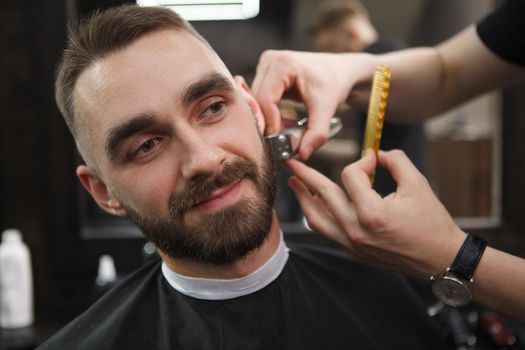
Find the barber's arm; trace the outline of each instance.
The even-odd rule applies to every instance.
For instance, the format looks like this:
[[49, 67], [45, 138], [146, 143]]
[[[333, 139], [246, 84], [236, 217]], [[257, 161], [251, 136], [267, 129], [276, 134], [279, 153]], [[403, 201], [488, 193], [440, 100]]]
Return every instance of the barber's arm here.
[[280, 129], [280, 116], [276, 104], [286, 93], [290, 93], [305, 103], [310, 116], [308, 129], [301, 143], [300, 154], [303, 159], [308, 158], [313, 150], [321, 146], [327, 139], [329, 121], [340, 104], [346, 102], [366, 110], [369, 100], [371, 83], [375, 69], [380, 64], [386, 64], [392, 68], [392, 79], [386, 115], [390, 120], [413, 121], [431, 116], [457, 105], [481, 93], [509, 83], [525, 76], [525, 69], [502, 60], [485, 47], [477, 35], [475, 27], [471, 26], [438, 46], [434, 47], [408, 49], [377, 56], [363, 53], [353, 53], [333, 54], [286, 51], [267, 51], [261, 56], [252, 88], [255, 96], [261, 106], [267, 122], [267, 132], [272, 133]]
[[[397, 183], [397, 191], [383, 198], [371, 188], [370, 177], [376, 165], [376, 159], [373, 152], [369, 151], [363, 159], [346, 167], [342, 174], [343, 189], [315, 170], [296, 160], [290, 160], [285, 163], [294, 174], [289, 183], [298, 198], [309, 224], [315, 231], [332, 239], [345, 248], [358, 261], [372, 265], [393, 270], [425, 280], [442, 272], [451, 264], [467, 236], [454, 222], [446, 210], [434, 195], [427, 181], [401, 151], [380, 152], [377, 161], [390, 172]], [[474, 301], [503, 312], [514, 318], [525, 322], [525, 260], [488, 247], [485, 251], [475, 271], [472, 289]]]
[[388, 119], [404, 121], [414, 121], [430, 117], [447, 110], [487, 91], [510, 84], [518, 79], [525, 77], [525, 68], [505, 61], [487, 48], [479, 38], [475, 26], [472, 25], [439, 45], [431, 48], [418, 48], [408, 49], [383, 55], [379, 57], [382, 63], [389, 65], [392, 69], [392, 81], [387, 110]]

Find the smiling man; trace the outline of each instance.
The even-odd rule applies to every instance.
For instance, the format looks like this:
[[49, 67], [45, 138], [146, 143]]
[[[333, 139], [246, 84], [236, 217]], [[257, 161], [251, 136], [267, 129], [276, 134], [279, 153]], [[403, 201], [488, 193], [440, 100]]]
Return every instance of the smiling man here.
[[[79, 178], [101, 207], [117, 215], [129, 215], [166, 256], [165, 260], [173, 270], [181, 269], [187, 262], [224, 265], [234, 262], [260, 246], [270, 234], [273, 243], [278, 242], [279, 232], [276, 226], [271, 231], [273, 202], [275, 194], [272, 165], [265, 151], [254, 115], [260, 115], [257, 105], [246, 92], [241, 93], [223, 64], [204, 43], [188, 32], [166, 29], [150, 34], [93, 65], [79, 76], [74, 96], [84, 135], [79, 137], [79, 147], [90, 161], [76, 170]], [[238, 278], [229, 266], [224, 273]]]
[[308, 349], [328, 348], [379, 349], [442, 349], [443, 345], [416, 297], [399, 277], [354, 264], [344, 253], [301, 247], [286, 248], [273, 206], [276, 192], [273, 164], [262, 137], [264, 126], [263, 115], [241, 77], [233, 78], [217, 55], [189, 24], [167, 9], [124, 6], [93, 14], [72, 31], [58, 73], [56, 84], [57, 101], [86, 164], [77, 168], [77, 176], [101, 208], [116, 216], [129, 216], [158, 248], [161, 260], [144, 267], [109, 292], [87, 311], [46, 343], [41, 349]]

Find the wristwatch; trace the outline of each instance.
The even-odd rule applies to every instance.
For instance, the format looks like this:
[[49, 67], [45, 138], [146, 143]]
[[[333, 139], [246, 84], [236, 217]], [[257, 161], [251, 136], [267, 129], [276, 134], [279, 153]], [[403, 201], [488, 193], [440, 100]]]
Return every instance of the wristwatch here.
[[468, 304], [472, 299], [471, 287], [474, 281], [472, 277], [477, 266], [485, 249], [487, 244], [485, 240], [473, 234], [468, 234], [457, 255], [451, 265], [447, 268], [445, 272], [439, 275], [430, 277], [432, 284], [432, 289], [436, 297], [444, 303], [451, 306], [463, 306]]

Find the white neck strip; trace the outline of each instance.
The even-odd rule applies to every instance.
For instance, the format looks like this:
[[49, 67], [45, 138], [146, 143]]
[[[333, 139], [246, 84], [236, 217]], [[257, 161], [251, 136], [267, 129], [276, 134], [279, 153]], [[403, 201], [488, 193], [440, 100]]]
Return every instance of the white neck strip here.
[[194, 298], [208, 300], [223, 300], [235, 298], [247, 295], [255, 292], [265, 287], [277, 278], [281, 273], [287, 261], [289, 254], [289, 250], [286, 246], [281, 235], [280, 243], [275, 253], [265, 264], [249, 275], [244, 277], [233, 279], [216, 279], [200, 278], [185, 276], [174, 272], [163, 262], [161, 268], [164, 277], [173, 288], [181, 293]]

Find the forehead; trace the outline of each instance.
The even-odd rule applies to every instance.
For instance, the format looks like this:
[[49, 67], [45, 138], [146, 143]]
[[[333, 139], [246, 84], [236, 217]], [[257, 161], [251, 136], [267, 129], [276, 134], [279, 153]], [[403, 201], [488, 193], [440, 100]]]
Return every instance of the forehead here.
[[217, 55], [201, 41], [189, 33], [176, 30], [163, 30], [146, 35], [124, 48], [93, 64], [81, 74], [75, 87], [74, 97], [80, 115], [83, 132], [88, 132], [90, 136], [113, 125], [131, 114], [142, 112], [154, 113], [162, 106], [175, 105], [184, 88], [205, 74], [219, 73], [231, 80], [231, 75]]

